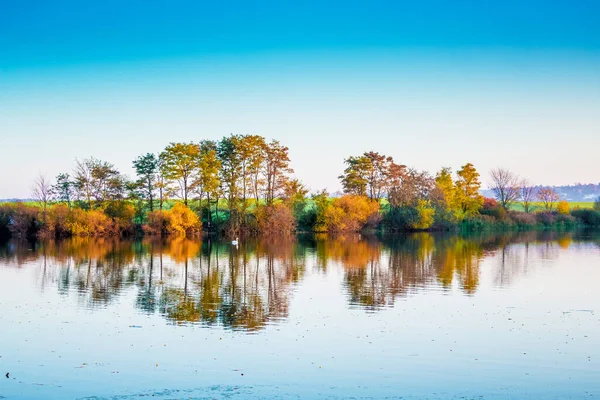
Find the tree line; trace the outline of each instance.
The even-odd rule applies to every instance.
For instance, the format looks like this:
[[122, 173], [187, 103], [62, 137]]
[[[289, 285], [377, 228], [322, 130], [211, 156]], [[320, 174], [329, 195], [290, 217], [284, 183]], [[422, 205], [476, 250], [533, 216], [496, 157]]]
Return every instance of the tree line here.
[[[589, 210], [570, 210], [566, 202], [559, 202], [558, 194], [549, 188], [536, 188], [509, 170], [498, 168], [491, 171], [490, 180], [496, 199], [484, 198], [481, 194], [481, 176], [473, 164], [467, 163], [454, 172], [449, 168], [442, 168], [435, 175], [395, 162], [392, 157], [371, 151], [344, 159], [345, 168], [339, 177], [344, 194], [334, 199], [324, 190], [308, 195], [308, 190], [293, 174], [288, 148], [276, 140], [268, 141], [260, 135], [229, 135], [218, 141], [207, 140], [185, 143], [170, 142], [161, 152], [142, 154], [131, 162], [136, 176], [130, 180], [109, 162], [91, 158], [76, 161], [72, 170], [58, 174], [53, 182], [40, 175], [34, 184], [33, 193], [38, 205], [33, 207], [22, 204], [0, 206], [0, 234], [62, 236], [68, 235], [89, 236], [142, 233], [151, 234], [191, 234], [203, 231], [224, 233], [231, 236], [247, 233], [289, 234], [296, 231], [339, 232], [370, 230], [398, 231], [509, 228], [529, 228], [537, 226], [573, 226], [580, 222], [600, 226], [600, 214]], [[516, 210], [518, 202], [524, 211]]]

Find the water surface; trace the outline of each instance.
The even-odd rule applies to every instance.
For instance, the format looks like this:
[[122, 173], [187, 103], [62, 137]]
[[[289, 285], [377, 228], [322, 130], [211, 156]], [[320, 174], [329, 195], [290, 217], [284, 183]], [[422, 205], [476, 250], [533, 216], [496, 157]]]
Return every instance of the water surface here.
[[600, 236], [593, 233], [532, 232], [523, 234], [463, 236], [420, 234], [379, 238], [353, 236], [333, 238], [308, 236], [294, 239], [244, 240], [238, 248], [214, 239], [146, 239], [142, 241], [73, 239], [57, 242], [10, 242], [0, 245], [0, 398], [168, 399], [273, 398], [533, 399], [600, 398]]

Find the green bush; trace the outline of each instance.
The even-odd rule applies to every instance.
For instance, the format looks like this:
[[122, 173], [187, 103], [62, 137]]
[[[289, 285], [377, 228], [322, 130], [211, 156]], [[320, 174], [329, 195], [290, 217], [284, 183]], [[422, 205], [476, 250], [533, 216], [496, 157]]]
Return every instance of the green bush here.
[[571, 213], [572, 216], [587, 226], [597, 227], [600, 226], [600, 211], [585, 209], [580, 209], [578, 210], [573, 210]]
[[474, 215], [466, 217], [462, 222], [461, 225], [462, 230], [470, 232], [475, 231], [481, 231], [493, 229], [497, 226], [497, 222], [495, 218], [491, 216], [487, 215]]

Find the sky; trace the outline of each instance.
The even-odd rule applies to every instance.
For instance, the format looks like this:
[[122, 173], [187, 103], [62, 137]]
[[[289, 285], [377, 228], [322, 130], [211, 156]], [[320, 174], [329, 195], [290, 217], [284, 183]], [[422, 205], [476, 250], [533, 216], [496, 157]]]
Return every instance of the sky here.
[[49, 178], [72, 169], [76, 158], [94, 157], [114, 163], [122, 172], [132, 177], [131, 161], [142, 153], [161, 151], [169, 142], [217, 139], [230, 134], [259, 134], [289, 146], [295, 175], [311, 189], [337, 191], [345, 157], [371, 150], [393, 156], [397, 162], [434, 173], [442, 167], [458, 169], [467, 162], [475, 164], [487, 186], [490, 168], [505, 167], [537, 184], [599, 183], [598, 152], [600, 141], [600, 3], [596, 1], [376, 1], [127, 1], [48, 1], [8, 0], [0, 2], [0, 198], [30, 197], [33, 181], [40, 173]]

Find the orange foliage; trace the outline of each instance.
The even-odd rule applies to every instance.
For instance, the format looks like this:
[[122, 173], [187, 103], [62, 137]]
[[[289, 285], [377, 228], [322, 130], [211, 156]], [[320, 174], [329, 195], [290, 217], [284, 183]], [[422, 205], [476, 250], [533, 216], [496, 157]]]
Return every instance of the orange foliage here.
[[271, 205], [258, 208], [256, 214], [259, 229], [262, 233], [273, 234], [289, 234], [295, 231], [297, 223], [295, 218], [290, 208], [284, 204], [279, 203], [277, 204]]
[[159, 210], [148, 213], [147, 218], [147, 224], [143, 227], [145, 232], [149, 234], [170, 234], [189, 235], [201, 232], [201, 224], [197, 215], [190, 209], [182, 203], [177, 203], [174, 207], [169, 210]]
[[379, 209], [379, 205], [377, 201], [370, 201], [367, 197], [355, 195], [346, 195], [335, 199], [324, 209], [324, 218], [325, 230], [332, 232], [357, 232], [364, 228], [370, 218], [375, 218], [374, 214], [378, 214]]
[[106, 236], [115, 234], [119, 231], [115, 227], [112, 220], [103, 212], [99, 210], [93, 210], [85, 211], [81, 209], [72, 209], [70, 213], [67, 216], [65, 224], [68, 231], [74, 236]]
[[564, 200], [562, 200], [558, 203], [557, 207], [557, 211], [561, 214], [567, 215], [570, 211], [568, 202]]

